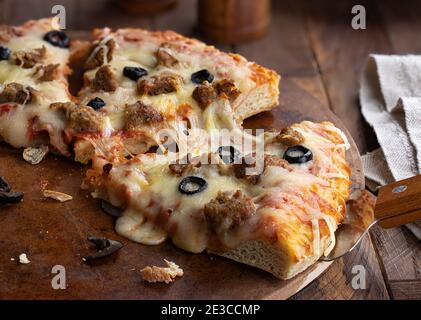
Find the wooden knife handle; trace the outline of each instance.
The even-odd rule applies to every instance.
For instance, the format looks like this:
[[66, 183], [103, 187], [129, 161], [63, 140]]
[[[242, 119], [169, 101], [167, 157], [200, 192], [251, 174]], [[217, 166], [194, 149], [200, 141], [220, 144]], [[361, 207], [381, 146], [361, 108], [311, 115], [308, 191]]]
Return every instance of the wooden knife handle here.
[[398, 226], [421, 219], [421, 175], [419, 175], [414, 177], [393, 183], [380, 188], [374, 212], [375, 218], [379, 220], [380, 227], [389, 228]]

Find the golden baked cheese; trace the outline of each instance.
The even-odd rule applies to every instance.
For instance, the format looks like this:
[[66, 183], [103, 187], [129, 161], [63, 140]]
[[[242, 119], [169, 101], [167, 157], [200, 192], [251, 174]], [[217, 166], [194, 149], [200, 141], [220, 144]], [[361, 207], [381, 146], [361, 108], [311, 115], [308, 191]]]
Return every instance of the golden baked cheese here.
[[[162, 141], [159, 134], [162, 129], [172, 129], [179, 133], [196, 128], [208, 129], [234, 127], [241, 131], [241, 120], [258, 112], [270, 109], [277, 105], [279, 92], [279, 77], [276, 73], [248, 61], [239, 55], [224, 53], [197, 40], [186, 38], [172, 31], [154, 32], [137, 29], [121, 29], [114, 32], [107, 28], [95, 31], [93, 44], [85, 63], [84, 85], [77, 99], [69, 94], [66, 76], [70, 73], [68, 61], [71, 54], [68, 47], [70, 42], [64, 32], [58, 31], [55, 19], [43, 19], [36, 21], [30, 21], [19, 27], [1, 26], [0, 31], [0, 43], [2, 54], [0, 61], [0, 137], [14, 147], [49, 145], [60, 154], [68, 156], [74, 151], [76, 161], [87, 163], [96, 152], [105, 146], [120, 150], [124, 154], [137, 154], [145, 152]], [[77, 41], [72, 43], [72, 56], [74, 60], [80, 52]]]
[[[326, 122], [318, 124], [306, 121], [292, 126], [281, 132], [267, 132], [261, 138], [265, 141], [264, 171], [253, 175], [245, 175], [243, 170], [249, 165], [244, 166], [245, 155], [239, 163], [225, 163], [217, 153], [209, 155], [215, 161], [210, 164], [194, 165], [194, 161], [183, 165], [172, 163], [169, 154], [143, 154], [130, 159], [114, 159], [111, 164], [108, 157], [100, 156], [93, 159], [93, 168], [88, 171], [84, 186], [93, 191], [92, 195], [124, 209], [123, 215], [116, 222], [116, 232], [134, 241], [150, 245], [159, 244], [169, 238], [177, 246], [185, 250], [196, 253], [207, 250], [266, 270], [281, 278], [289, 278], [315, 262], [320, 256], [329, 252], [334, 246], [334, 231], [344, 218], [350, 185], [350, 169], [345, 159], [346, 139], [339, 129]], [[245, 257], [234, 253], [244, 245], [252, 242], [265, 244], [265, 249], [270, 248], [283, 262], [269, 267], [252, 254], [263, 255], [264, 250], [256, 250]], [[312, 157], [301, 163], [288, 163], [285, 153], [295, 149], [296, 144], [311, 151]], [[179, 190], [186, 188], [185, 183], [193, 183], [194, 190], [194, 182], [207, 185], [199, 192], [191, 194]]]
[[[109, 134], [122, 143], [129, 153], [136, 154], [144, 152], [159, 142], [158, 130], [183, 126], [183, 129], [201, 128], [206, 129], [225, 127], [224, 121], [216, 123], [213, 112], [225, 112], [225, 116], [240, 124], [244, 118], [274, 107], [278, 104], [279, 88], [279, 77], [275, 72], [257, 65], [236, 54], [224, 53], [195, 39], [186, 38], [172, 31], [154, 32], [138, 29], [120, 29], [114, 32], [107, 28], [94, 31], [94, 45], [85, 63], [84, 86], [79, 94], [80, 105], [87, 105], [95, 99], [100, 99], [104, 105], [97, 112], [109, 119], [110, 129]], [[206, 111], [218, 99], [229, 100], [229, 105], [221, 103], [225, 110]], [[82, 160], [86, 145], [76, 146], [76, 158]], [[84, 138], [84, 134], [79, 134], [80, 138]]]

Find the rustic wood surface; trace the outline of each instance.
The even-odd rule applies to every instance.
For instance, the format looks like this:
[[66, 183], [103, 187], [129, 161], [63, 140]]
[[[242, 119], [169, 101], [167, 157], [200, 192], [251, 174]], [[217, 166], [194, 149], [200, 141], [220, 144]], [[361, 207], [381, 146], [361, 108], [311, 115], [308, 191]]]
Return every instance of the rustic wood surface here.
[[[0, 154], [1, 172], [16, 190], [25, 191], [25, 200], [19, 205], [3, 207], [0, 217], [0, 227], [2, 234], [0, 241], [0, 298], [15, 299], [182, 299], [284, 299], [289, 298], [327, 269], [329, 263], [318, 263], [289, 281], [279, 281], [268, 273], [209, 254], [194, 255], [176, 248], [168, 242], [158, 246], [143, 246], [118, 236], [113, 229], [113, 219], [102, 212], [98, 202], [79, 188], [87, 167], [60, 157], [50, 156], [37, 166], [33, 166], [22, 160], [21, 151], [0, 143]], [[286, 79], [280, 107], [248, 120], [246, 126], [257, 128], [282, 128], [289, 124], [306, 119], [318, 122], [324, 120], [332, 121], [347, 132], [339, 119], [306, 91]], [[162, 258], [174, 261], [184, 269], [185, 276], [171, 285], [145, 283], [141, 278], [138, 270], [147, 265], [162, 265]], [[114, 256], [92, 265], [83, 264], [82, 258], [91, 251], [87, 236], [105, 237], [121, 241], [125, 246]], [[51, 267], [57, 264], [65, 266], [67, 274], [67, 290], [52, 290], [51, 285]], [[367, 240], [359, 250], [339, 262], [339, 272], [346, 268], [351, 268], [353, 261], [371, 261], [370, 250], [364, 249], [371, 244]], [[352, 146], [348, 154], [348, 160], [354, 169], [353, 186], [362, 185], [364, 179], [358, 167], [362, 164], [355, 143], [350, 140]], [[61, 203], [43, 198], [41, 188], [43, 181], [49, 181], [47, 188], [71, 194], [74, 198], [71, 202]], [[353, 294], [346, 284], [349, 278], [343, 277], [328, 283], [332, 289], [340, 283], [347, 292], [341, 292], [342, 298]], [[18, 265], [17, 256], [22, 252], [26, 253], [31, 261], [29, 265]], [[376, 277], [376, 272], [371, 265], [367, 267], [370, 279]], [[378, 291], [377, 282], [367, 290], [368, 295]], [[304, 109], [297, 109], [294, 103], [298, 98]]]
[[[404, 225], [410, 221], [421, 220], [421, 175], [420, 175], [400, 181], [398, 181], [382, 187], [379, 189], [375, 209], [375, 219], [383, 219], [380, 223], [380, 227], [387, 228]], [[394, 192], [395, 188], [403, 185], [408, 189], [403, 193]]]
[[[272, 11], [272, 20], [268, 35], [264, 39], [246, 44], [226, 46], [217, 46], [222, 49], [236, 51], [262, 64], [273, 68], [284, 76], [281, 85], [283, 104], [297, 104], [304, 114], [307, 107], [301, 103], [301, 96], [312, 96], [323, 114], [323, 109], [331, 109], [340, 118], [354, 138], [362, 154], [377, 147], [375, 134], [362, 118], [358, 102], [359, 75], [369, 53], [419, 54], [421, 50], [421, 3], [415, 0], [405, 2], [364, 0], [358, 1], [280, 1], [274, 0]], [[293, 297], [293, 299], [421, 299], [421, 256], [420, 243], [405, 227], [384, 230], [376, 227], [355, 252], [336, 262], [319, 278]], [[177, 8], [160, 16], [146, 18], [130, 17], [111, 8], [108, 0], [83, 1], [79, 0], [67, 0], [59, 2], [65, 5], [67, 12], [67, 25], [68, 29], [83, 30], [101, 26], [119, 27], [124, 26], [143, 27], [151, 29], [173, 29], [186, 35], [200, 37], [196, 31], [196, 0], [181, 0]], [[47, 0], [0, 0], [0, 23], [19, 24], [31, 18], [38, 18], [50, 15], [51, 8], [58, 1]], [[367, 30], [353, 30], [351, 26], [351, 9], [354, 4], [363, 4], [367, 11]], [[353, 275], [352, 268], [356, 265], [363, 265], [367, 271], [367, 288], [363, 290], [352, 290], [351, 283]], [[49, 272], [45, 269], [45, 277], [50, 277]], [[92, 271], [87, 272], [85, 277], [90, 277]], [[140, 255], [137, 261], [143, 261]]]

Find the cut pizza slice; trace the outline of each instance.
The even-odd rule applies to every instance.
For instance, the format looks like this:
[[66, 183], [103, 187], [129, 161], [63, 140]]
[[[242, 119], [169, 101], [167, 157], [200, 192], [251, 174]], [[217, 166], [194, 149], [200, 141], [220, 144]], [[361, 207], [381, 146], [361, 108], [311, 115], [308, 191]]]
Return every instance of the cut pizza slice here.
[[[93, 150], [92, 145], [98, 137], [109, 138], [117, 144], [123, 145], [126, 152], [132, 154], [142, 153], [161, 141], [157, 133], [162, 129], [172, 129], [181, 127], [181, 131], [196, 128], [211, 129], [224, 127], [235, 122], [239, 129], [242, 120], [257, 113], [273, 108], [278, 104], [279, 88], [279, 77], [275, 72], [248, 61], [239, 55], [222, 52], [197, 40], [184, 37], [172, 31], [154, 32], [137, 29], [121, 29], [114, 32], [106, 28], [94, 31], [94, 44], [85, 62], [84, 86], [79, 94], [80, 107], [92, 109], [83, 116], [75, 114], [78, 110], [73, 106], [62, 106], [70, 122], [71, 134], [76, 137], [75, 154], [78, 161], [85, 162], [92, 157]], [[214, 102], [220, 99], [227, 100], [230, 104]], [[79, 125], [85, 121], [92, 125]]]
[[282, 279], [290, 278], [305, 269], [331, 250], [335, 243], [334, 231], [344, 218], [350, 187], [350, 169], [345, 159], [346, 138], [342, 132], [330, 123], [301, 122], [279, 132], [272, 131], [256, 137], [256, 141], [263, 142], [263, 153], [242, 153], [238, 146], [220, 146], [215, 152], [198, 157], [186, 158], [184, 154], [175, 161], [172, 154], [145, 153], [128, 160], [118, 156], [110, 162], [110, 156], [98, 156], [93, 159], [93, 168], [88, 171], [84, 186], [92, 191], [93, 196], [123, 209], [123, 215], [117, 220], [116, 229], [118, 233], [142, 244], [155, 245], [169, 239], [177, 246], [185, 250], [196, 253], [205, 251], [213, 252], [237, 261], [263, 269]]
[[58, 30], [57, 22], [53, 19], [43, 19], [36, 21], [30, 21], [19, 27], [0, 26], [0, 138], [16, 148], [49, 144], [59, 153], [70, 156], [67, 145], [68, 142], [63, 135], [66, 122], [61, 112], [50, 108], [51, 103], [64, 102], [69, 102], [71, 98], [66, 77], [70, 72], [68, 62], [70, 54], [69, 47], [69, 39], [64, 32]]

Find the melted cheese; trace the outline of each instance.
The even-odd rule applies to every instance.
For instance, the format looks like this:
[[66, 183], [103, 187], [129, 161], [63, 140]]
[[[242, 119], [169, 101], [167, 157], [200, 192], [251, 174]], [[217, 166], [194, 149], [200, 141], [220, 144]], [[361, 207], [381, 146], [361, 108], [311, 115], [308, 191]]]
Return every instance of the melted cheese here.
[[320, 256], [321, 252], [320, 230], [319, 225], [319, 220], [317, 219], [312, 219], [311, 221], [312, 225], [313, 241], [313, 249], [314, 255], [319, 256]]
[[[132, 160], [120, 165], [114, 165], [107, 181], [101, 182], [97, 188], [106, 188], [105, 192], [96, 192], [94, 196], [115, 200], [127, 208], [123, 216], [118, 220], [116, 228], [119, 234], [144, 244], [158, 244], [168, 237], [179, 247], [191, 252], [200, 252], [209, 247], [209, 240], [206, 222], [203, 213], [204, 206], [216, 197], [219, 191], [231, 193], [239, 190], [253, 199], [256, 207], [256, 214], [235, 233], [229, 232], [219, 235], [219, 239], [227, 248], [234, 248], [243, 241], [260, 237], [258, 225], [268, 218], [273, 222], [277, 236], [298, 260], [313, 255], [328, 254], [335, 244], [334, 233], [336, 229], [338, 216], [342, 214], [340, 204], [349, 194], [340, 194], [331, 184], [331, 180], [323, 172], [328, 172], [346, 175], [341, 166], [337, 167], [336, 156], [340, 157], [340, 153], [332, 142], [309, 130], [309, 125], [301, 124], [294, 128], [299, 128], [305, 135], [304, 145], [311, 146], [314, 154], [318, 157], [323, 157], [322, 163], [317, 159], [306, 166], [292, 165], [293, 170], [275, 166], [267, 167], [256, 185], [252, 185], [241, 179], [237, 179], [228, 165], [204, 165], [187, 174], [202, 177], [207, 181], [208, 187], [203, 192], [190, 196], [181, 194], [177, 188], [182, 178], [171, 172], [168, 166], [171, 160], [169, 155], [146, 154], [138, 156]], [[265, 148], [279, 155], [285, 147], [278, 144]], [[96, 157], [93, 167], [102, 172], [104, 160]], [[320, 220], [325, 220], [329, 230], [329, 234], [323, 233], [319, 224]], [[326, 236], [330, 238], [330, 245], [322, 251], [321, 242]], [[124, 190], [124, 196], [128, 199], [122, 202], [115, 190]], [[324, 165], [323, 170], [317, 170], [318, 174], [313, 174], [314, 167]], [[326, 203], [339, 211], [326, 211]], [[323, 149], [332, 151], [323, 156]]]
[[[190, 252], [202, 252], [206, 247], [206, 229], [204, 225], [199, 223], [192, 223], [186, 224], [186, 221], [201, 220], [201, 211], [205, 205], [217, 196], [218, 192], [230, 191], [234, 191], [238, 188], [239, 182], [234, 178], [230, 176], [220, 176], [213, 167], [207, 166], [195, 175], [204, 178], [208, 183], [207, 189], [203, 192], [193, 195], [183, 195], [179, 192], [178, 188], [181, 178], [170, 172], [167, 161], [162, 160], [166, 158], [163, 156], [157, 160], [157, 164], [151, 167], [148, 158], [142, 172], [147, 172], [147, 177], [144, 181], [145, 174], [130, 174], [124, 181], [134, 195], [131, 199], [130, 208], [149, 208], [141, 210], [153, 220], [155, 215], [169, 210], [174, 211], [169, 218], [169, 225], [177, 225], [177, 230], [172, 239], [176, 245]], [[116, 229], [118, 233], [140, 243], [149, 244], [150, 230], [150, 226], [145, 229], [140, 227], [142, 221], [133, 218], [133, 210], [129, 209], [127, 214], [120, 218]], [[119, 175], [119, 179], [123, 178]]]
[[[65, 127], [65, 119], [56, 111], [50, 110], [49, 105], [54, 102], [65, 102], [70, 101], [66, 80], [62, 74], [59, 80], [45, 82], [37, 80], [35, 74], [35, 67], [26, 69], [16, 65], [12, 55], [9, 60], [4, 61], [0, 61], [0, 84], [4, 85], [14, 82], [21, 84], [25, 86], [29, 86], [38, 91], [36, 98], [33, 98], [31, 102], [23, 106], [12, 103], [14, 106], [10, 112], [3, 113], [0, 117], [0, 136], [7, 142], [15, 147], [25, 147], [39, 143], [32, 135], [32, 130], [43, 131], [47, 131], [50, 137], [50, 143], [60, 151], [66, 155], [67, 149], [62, 139], [62, 131]], [[51, 64], [59, 64], [63, 69], [69, 59], [69, 50], [53, 46], [42, 39], [46, 31], [42, 29], [32, 28], [23, 36], [12, 38], [8, 43], [2, 44], [9, 48], [13, 53], [22, 50], [28, 50], [40, 48], [43, 46], [47, 48], [47, 54], [43, 62], [44, 65]], [[31, 129], [31, 124], [35, 127]]]
[[336, 226], [336, 222], [331, 216], [327, 215], [323, 215], [323, 219], [324, 219], [329, 229], [329, 235], [330, 239], [329, 244], [325, 250], [323, 254], [326, 256], [332, 251], [335, 246], [336, 242], [335, 234]]
[[[105, 37], [99, 41], [91, 55], [93, 55], [101, 48], [108, 52], [106, 44], [110, 39], [114, 39], [116, 44], [111, 61], [106, 61], [113, 71], [119, 86], [114, 92], [94, 92], [88, 87], [84, 88], [80, 94], [81, 103], [86, 104], [95, 97], [99, 97], [105, 101], [107, 105], [100, 110], [110, 121], [113, 132], [125, 131], [125, 115], [124, 110], [127, 105], [140, 101], [160, 112], [165, 117], [165, 123], [150, 127], [146, 126], [137, 129], [137, 134], [142, 134], [160, 143], [156, 136], [157, 131], [164, 128], [175, 128], [177, 122], [187, 120], [189, 121], [190, 128], [202, 128], [208, 131], [217, 128], [228, 128], [239, 127], [234, 120], [234, 113], [230, 104], [225, 102], [209, 106], [204, 113], [193, 98], [192, 94], [197, 85], [191, 81], [191, 75], [195, 72], [206, 68], [215, 75], [215, 80], [231, 78], [245, 95], [257, 85], [252, 81], [250, 64], [244, 59], [233, 59], [229, 55], [211, 50], [203, 44], [193, 42], [184, 47], [185, 43], [181, 40], [169, 41], [170, 47], [161, 48], [180, 62], [173, 67], [157, 66], [156, 54], [163, 41], [152, 33], [140, 30], [127, 32], [123, 29], [112, 34], [105, 30]], [[181, 78], [181, 85], [177, 92], [152, 96], [145, 95], [141, 97], [137, 92], [137, 83], [123, 75], [123, 70], [125, 66], [145, 68], [148, 72], [148, 78], [167, 72], [175, 74]], [[93, 81], [97, 69], [86, 71], [85, 76], [88, 84]], [[139, 36], [138, 41], [126, 41], [124, 37]], [[180, 107], [184, 109], [189, 108], [188, 112], [179, 112]], [[190, 152], [195, 153], [194, 149], [200, 148], [196, 145]], [[202, 55], [206, 51], [207, 59]]]
[[115, 229], [118, 233], [123, 235], [129, 239], [133, 241], [147, 245], [158, 245], [166, 240], [167, 236], [166, 232], [150, 222], [147, 222], [144, 216], [130, 210], [124, 214], [124, 215], [117, 220]]
[[228, 101], [224, 99], [216, 101], [207, 107], [203, 114], [204, 129], [209, 131], [211, 130], [224, 128], [231, 129], [238, 128], [239, 126], [235, 121], [234, 113]]
[[298, 169], [293, 171], [290, 171], [281, 167], [272, 166], [267, 168], [261, 177], [262, 184], [266, 187], [278, 187], [285, 191], [293, 190], [316, 184], [327, 186], [329, 185], [327, 181], [309, 173], [303, 170]]

